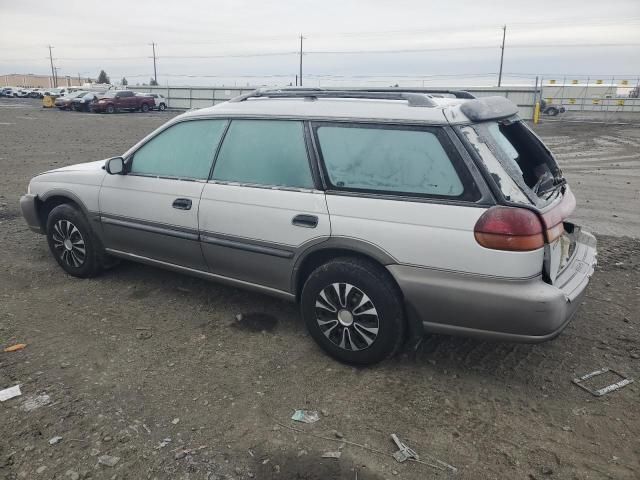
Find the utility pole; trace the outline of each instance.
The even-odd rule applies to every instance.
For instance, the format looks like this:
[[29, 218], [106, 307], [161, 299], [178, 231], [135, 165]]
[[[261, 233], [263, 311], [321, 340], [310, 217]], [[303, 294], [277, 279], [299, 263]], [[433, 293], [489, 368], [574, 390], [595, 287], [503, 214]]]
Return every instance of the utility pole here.
[[154, 74], [154, 81], [156, 85], [158, 84], [157, 81], [157, 73], [156, 60], [156, 56], [155, 47], [156, 45], [153, 41], [151, 45], [152, 47], [153, 56]]
[[81, 87], [82, 85], [81, 76], [79, 72], [78, 73], [78, 86]]
[[503, 64], [504, 56], [505, 43], [506, 33], [506, 25], [504, 25], [503, 28], [503, 36], [501, 48], [501, 52], [500, 63], [498, 81], [498, 87], [502, 86], [501, 85], [502, 79]]
[[299, 63], [299, 85], [302, 86], [303, 84], [302, 78], [303, 78], [302, 72], [303, 64], [302, 55], [303, 57], [303, 41], [305, 37], [304, 38], [301, 34], [300, 37], [300, 42]]
[[53, 63], [52, 52], [52, 48], [53, 48], [50, 44], [48, 47], [50, 55], [50, 60], [51, 70], [52, 76], [53, 88], [57, 88], [57, 82], [54, 69]]
[[54, 76], [55, 86], [57, 89], [58, 85], [58, 73], [59, 67], [54, 67]]

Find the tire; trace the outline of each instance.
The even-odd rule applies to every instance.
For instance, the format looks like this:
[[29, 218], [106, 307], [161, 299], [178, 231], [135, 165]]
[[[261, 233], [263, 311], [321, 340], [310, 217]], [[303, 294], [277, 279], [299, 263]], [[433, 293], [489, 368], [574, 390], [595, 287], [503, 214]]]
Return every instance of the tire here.
[[558, 109], [554, 107], [551, 107], [547, 109], [546, 113], [551, 116], [556, 116], [559, 114], [559, 110]]
[[342, 257], [327, 262], [313, 271], [304, 284], [300, 304], [302, 316], [310, 334], [322, 349], [332, 357], [344, 363], [362, 365], [371, 365], [391, 357], [399, 350], [404, 338], [405, 324], [403, 304], [398, 288], [382, 267], [363, 259], [347, 257]]
[[147, 103], [143, 103], [141, 106], [141, 110], [143, 113], [147, 113], [149, 110], [149, 105]]
[[103, 247], [93, 232], [85, 216], [74, 206], [67, 204], [63, 204], [56, 207], [50, 212], [47, 220], [46, 231], [47, 239], [50, 251], [58, 263], [66, 272], [75, 277], [84, 278], [96, 276], [103, 270], [105, 263], [105, 255]]
[[158, 107], [158, 110], [161, 111], [165, 111], [166, 109], [166, 105], [164, 103], [160, 103]]
[[110, 104], [111, 105], [107, 105], [106, 109], [106, 113], [112, 114], [115, 113], [115, 109], [114, 105]]

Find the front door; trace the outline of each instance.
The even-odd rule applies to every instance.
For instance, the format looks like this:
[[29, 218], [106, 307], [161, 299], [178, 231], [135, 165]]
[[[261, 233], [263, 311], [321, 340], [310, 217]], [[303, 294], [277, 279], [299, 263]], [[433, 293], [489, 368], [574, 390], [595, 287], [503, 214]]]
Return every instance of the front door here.
[[207, 270], [198, 240], [198, 215], [201, 193], [208, 177], [215, 152], [227, 122], [223, 120], [192, 120], [177, 123], [164, 130], [143, 145], [126, 159], [126, 175], [106, 175], [102, 185], [99, 199], [105, 247], [116, 251], [201, 270]]
[[302, 122], [278, 120], [232, 120], [215, 163], [212, 178], [203, 189], [199, 218], [202, 249], [211, 271], [216, 274], [284, 291], [290, 291], [293, 265], [296, 254], [312, 244], [327, 239], [330, 234], [330, 225], [324, 192], [316, 189], [311, 170]]

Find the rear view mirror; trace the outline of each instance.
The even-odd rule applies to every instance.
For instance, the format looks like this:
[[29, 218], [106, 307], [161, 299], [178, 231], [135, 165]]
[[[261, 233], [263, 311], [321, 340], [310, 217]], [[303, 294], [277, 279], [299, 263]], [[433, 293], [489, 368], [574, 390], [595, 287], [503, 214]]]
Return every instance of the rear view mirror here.
[[106, 160], [105, 169], [109, 174], [113, 175], [124, 174], [124, 159], [121, 157], [116, 157]]

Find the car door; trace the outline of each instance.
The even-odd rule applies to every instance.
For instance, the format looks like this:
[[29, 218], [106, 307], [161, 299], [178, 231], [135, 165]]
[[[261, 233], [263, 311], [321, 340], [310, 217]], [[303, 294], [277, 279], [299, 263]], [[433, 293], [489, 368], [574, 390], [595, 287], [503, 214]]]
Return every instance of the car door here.
[[201, 202], [199, 220], [202, 249], [210, 269], [215, 274], [286, 292], [290, 291], [292, 270], [296, 255], [310, 245], [327, 239], [330, 234], [330, 225], [324, 192], [318, 189], [312, 170], [303, 122], [284, 120], [252, 120], [238, 119], [231, 122], [215, 161], [212, 178], [204, 187]]
[[125, 175], [106, 175], [100, 191], [100, 211], [105, 247], [119, 252], [197, 269], [207, 270], [198, 240], [198, 215], [201, 193], [209, 175], [215, 152], [227, 124], [227, 120], [210, 120], [204, 119], [178, 122], [163, 130], [145, 143], [126, 159]]

